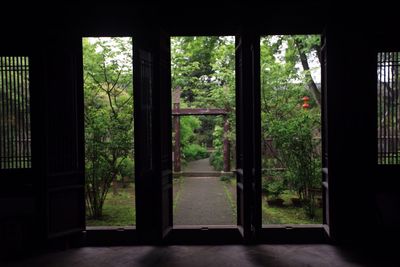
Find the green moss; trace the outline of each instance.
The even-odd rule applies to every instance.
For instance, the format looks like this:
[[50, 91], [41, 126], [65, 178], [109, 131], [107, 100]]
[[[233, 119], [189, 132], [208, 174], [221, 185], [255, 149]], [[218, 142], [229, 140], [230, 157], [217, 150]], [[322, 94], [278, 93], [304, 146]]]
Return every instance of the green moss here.
[[183, 187], [184, 179], [183, 177], [179, 176], [178, 178], [174, 178], [173, 183], [173, 187], [176, 188], [175, 195], [174, 193], [173, 206], [173, 213], [175, 212], [178, 202], [180, 198], [182, 187]]
[[227, 198], [232, 211], [232, 213], [234, 217], [234, 221], [236, 221], [237, 211], [237, 204], [235, 200], [236, 199], [232, 194], [230, 189], [233, 185], [234, 187], [236, 183], [233, 179], [230, 179], [222, 181], [223, 183], [224, 191]]
[[281, 195], [285, 202], [283, 207], [278, 207], [268, 206], [265, 196], [263, 197], [262, 210], [262, 223], [265, 224], [322, 224], [322, 208], [318, 208], [316, 211], [316, 217], [313, 219], [309, 219], [306, 215], [304, 209], [300, 207], [293, 207], [291, 204], [290, 198], [296, 196], [287, 191]]

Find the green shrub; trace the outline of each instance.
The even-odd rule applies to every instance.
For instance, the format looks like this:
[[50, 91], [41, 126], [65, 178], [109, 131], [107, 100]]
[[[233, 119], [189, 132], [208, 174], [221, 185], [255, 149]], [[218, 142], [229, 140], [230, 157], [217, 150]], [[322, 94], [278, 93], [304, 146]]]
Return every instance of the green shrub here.
[[129, 157], [122, 159], [120, 157], [119, 162], [119, 168], [120, 176], [123, 177], [129, 177], [130, 179], [134, 179], [134, 160], [130, 157]]
[[215, 170], [219, 171], [223, 170], [223, 155], [220, 150], [215, 150], [217, 151], [212, 152], [209, 159], [210, 163], [214, 168]]
[[231, 181], [229, 180], [233, 177], [231, 175], [225, 174], [221, 176], [220, 177], [220, 181], [222, 181], [226, 182]]
[[190, 161], [195, 160], [206, 158], [209, 156], [207, 149], [197, 144], [189, 144], [182, 148], [182, 150], [183, 156], [186, 161]]
[[268, 195], [270, 197], [274, 199], [279, 198], [279, 197], [283, 192], [286, 188], [286, 187], [283, 180], [279, 178], [272, 179], [265, 177], [262, 180], [262, 191]]
[[306, 110], [300, 110], [297, 115], [285, 120], [271, 122], [270, 128], [275, 146], [279, 150], [282, 161], [285, 162], [287, 169], [285, 175], [290, 187], [296, 191], [302, 201], [308, 205], [303, 205], [309, 218], [315, 218], [316, 205], [314, 188], [320, 187], [321, 177], [320, 173], [321, 169], [320, 138], [313, 138], [316, 134], [316, 130], [320, 124], [320, 118], [319, 113]]

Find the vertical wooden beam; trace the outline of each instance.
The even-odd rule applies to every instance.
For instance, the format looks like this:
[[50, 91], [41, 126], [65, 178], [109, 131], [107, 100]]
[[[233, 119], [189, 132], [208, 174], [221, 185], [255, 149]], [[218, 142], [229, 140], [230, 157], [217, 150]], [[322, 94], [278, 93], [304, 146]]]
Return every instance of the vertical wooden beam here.
[[223, 137], [224, 135], [223, 146], [223, 158], [224, 162], [223, 169], [224, 172], [229, 172], [230, 170], [230, 146], [228, 137], [229, 127], [228, 116], [226, 115], [224, 115], [224, 132]]
[[[174, 163], [174, 172], [181, 172], [181, 163], [180, 142], [180, 116], [176, 114], [173, 118], [173, 125], [175, 134], [174, 141], [174, 155], [173, 159]], [[173, 109], [179, 112], [180, 106], [180, 100], [181, 88], [177, 87], [174, 92], [173, 95]]]

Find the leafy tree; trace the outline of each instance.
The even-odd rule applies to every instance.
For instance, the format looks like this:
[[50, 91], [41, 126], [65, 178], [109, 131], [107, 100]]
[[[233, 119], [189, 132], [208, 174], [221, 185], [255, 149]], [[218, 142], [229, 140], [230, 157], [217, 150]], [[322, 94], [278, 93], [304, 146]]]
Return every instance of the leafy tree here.
[[187, 102], [190, 107], [192, 103], [196, 101], [198, 96], [203, 94], [210, 89], [209, 85], [210, 74], [213, 73], [212, 66], [213, 61], [212, 54], [216, 46], [219, 37], [200, 37], [196, 36], [194, 37], [177, 37], [173, 38], [171, 43], [172, 55], [172, 84], [173, 88], [180, 86], [182, 89], [182, 93], [181, 97]]
[[97, 38], [83, 40], [83, 49], [85, 108], [85, 159], [86, 199], [88, 215], [92, 218], [101, 218], [103, 205], [107, 194], [112, 184], [119, 177], [126, 174], [126, 169], [130, 167], [128, 161], [133, 161], [133, 97], [132, 74], [132, 42], [130, 38]]
[[[261, 94], [262, 124], [262, 135], [264, 147], [270, 144], [267, 139], [272, 139], [274, 148], [279, 152], [271, 159], [263, 150], [263, 168], [272, 168], [276, 166], [285, 167], [286, 187], [295, 190], [304, 202], [306, 212], [309, 217], [314, 217], [316, 205], [315, 196], [315, 188], [319, 187], [321, 162], [320, 155], [320, 110], [319, 106], [320, 98], [318, 89], [312, 79], [311, 72], [308, 62], [311, 58], [318, 58], [315, 53], [313, 57], [313, 50], [318, 51], [319, 38], [315, 36], [269, 36], [262, 39], [261, 48], [261, 74], [262, 90]], [[303, 96], [309, 96], [313, 99], [310, 109], [304, 110], [301, 105]], [[299, 68], [300, 63], [303, 69]]]
[[315, 216], [316, 202], [316, 194], [315, 189], [320, 186], [321, 178], [321, 155], [319, 150], [320, 146], [320, 139], [315, 138], [315, 132], [320, 122], [318, 113], [305, 110], [301, 110], [298, 115], [284, 120], [276, 120], [272, 122], [269, 129], [275, 145], [279, 149], [279, 153], [287, 169], [286, 174], [287, 181], [289, 186], [297, 191], [298, 195], [304, 202], [307, 215], [312, 218]]

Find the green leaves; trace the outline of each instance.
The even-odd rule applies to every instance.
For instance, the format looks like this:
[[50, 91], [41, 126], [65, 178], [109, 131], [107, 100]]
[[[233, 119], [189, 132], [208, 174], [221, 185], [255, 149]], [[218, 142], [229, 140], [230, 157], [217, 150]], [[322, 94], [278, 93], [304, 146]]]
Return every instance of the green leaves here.
[[[177, 85], [182, 88], [181, 101], [187, 106], [193, 108], [224, 108], [229, 112], [228, 116], [231, 132], [227, 134], [232, 144], [236, 138], [234, 133], [235, 127], [235, 60], [234, 37], [214, 36], [176, 37], [171, 39], [172, 59], [172, 84], [174, 89]], [[198, 117], [199, 125], [189, 124], [189, 118], [181, 118], [181, 124], [184, 129], [181, 133], [181, 140], [183, 155], [189, 154], [189, 144], [193, 142], [202, 146], [206, 144], [210, 146], [213, 145], [216, 150], [212, 156], [215, 162], [222, 162], [223, 120], [219, 117], [208, 117]]]
[[300, 50], [310, 58], [316, 58], [315, 49], [319, 42], [319, 36], [268, 36], [261, 39], [261, 98], [262, 138], [266, 145], [271, 138], [276, 152], [274, 156], [266, 154], [264, 150], [263, 167], [269, 169], [285, 167], [284, 176], [270, 180], [263, 179], [264, 190], [271, 192], [279, 191], [280, 183], [284, 182], [285, 187], [295, 190], [306, 203], [307, 212], [310, 217], [314, 216], [315, 208], [315, 203], [312, 189], [320, 187], [321, 156], [320, 151], [320, 113], [319, 106], [314, 102], [310, 102], [311, 108], [304, 110], [302, 106], [304, 96], [313, 97], [307, 85], [311, 76], [300, 71], [300, 57], [297, 45], [301, 44]]
[[85, 110], [85, 137], [86, 197], [88, 205], [88, 210], [91, 217], [101, 217], [103, 204], [111, 183], [121, 176], [126, 176], [133, 171], [133, 97], [132, 62], [132, 38], [83, 38], [83, 55]]
[[[220, 97], [228, 91], [232, 97], [234, 93], [234, 37], [229, 37], [207, 36], [205, 37], [175, 37], [171, 39], [172, 69], [172, 84], [173, 88], [180, 86], [182, 89], [182, 97], [190, 107], [224, 107], [227, 100], [221, 101]], [[221, 92], [215, 93], [216, 89]], [[235, 99], [229, 99], [230, 102]]]

